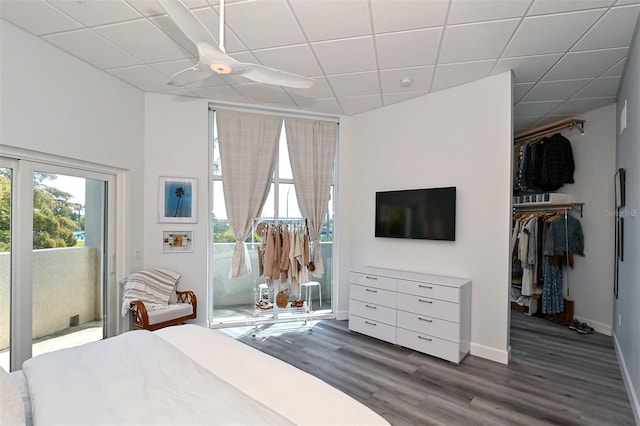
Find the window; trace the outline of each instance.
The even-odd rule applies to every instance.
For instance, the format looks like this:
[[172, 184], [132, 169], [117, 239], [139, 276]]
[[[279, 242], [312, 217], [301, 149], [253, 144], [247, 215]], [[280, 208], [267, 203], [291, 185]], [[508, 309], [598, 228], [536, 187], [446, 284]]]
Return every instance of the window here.
[[[245, 321], [254, 315], [254, 306], [259, 294], [258, 285], [264, 282], [264, 278], [260, 276], [257, 251], [261, 236], [252, 231], [245, 241], [248, 245], [252, 269], [250, 276], [231, 280], [229, 276], [230, 263], [235, 245], [235, 239], [228, 220], [225, 203], [222, 178], [224, 172], [222, 168], [215, 121], [215, 111], [210, 115], [211, 143], [211, 207], [212, 233], [210, 237], [212, 242], [211, 275], [210, 285], [212, 297], [212, 323], [227, 323], [237, 321]], [[288, 151], [286, 134], [283, 123], [277, 153], [276, 163], [270, 189], [259, 218], [277, 219], [303, 219], [298, 204]], [[331, 305], [333, 267], [332, 263], [334, 207], [334, 183], [332, 179], [331, 192], [325, 219], [320, 237], [325, 273], [322, 278], [312, 278], [322, 285], [322, 307], [326, 310], [318, 312], [328, 313]], [[314, 308], [319, 308], [319, 292], [313, 292]], [[285, 285], [291, 289], [289, 281]], [[278, 280], [276, 287], [281, 284]], [[254, 226], [258, 223], [256, 219]]]

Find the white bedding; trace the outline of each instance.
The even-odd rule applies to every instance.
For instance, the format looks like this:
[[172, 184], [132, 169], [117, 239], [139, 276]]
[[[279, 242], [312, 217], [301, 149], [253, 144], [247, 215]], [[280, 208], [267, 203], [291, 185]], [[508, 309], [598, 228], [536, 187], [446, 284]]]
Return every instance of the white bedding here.
[[154, 332], [132, 331], [116, 337], [34, 357], [22, 364], [29, 391], [34, 425], [49, 424], [67, 425], [78, 424], [130, 425], [155, 424], [187, 425], [240, 424], [263, 425], [272, 424], [376, 426], [389, 424], [383, 418], [356, 400], [307, 373], [238, 341], [221, 332], [194, 325], [185, 325], [165, 328]]
[[30, 394], [34, 425], [127, 425], [131, 424], [168, 425], [227, 425], [292, 424], [282, 416], [217, 377], [161, 338], [150, 332], [141, 330], [130, 332], [108, 339], [41, 355], [24, 362], [23, 367]]
[[161, 329], [154, 332], [209, 370], [241, 391], [286, 417], [294, 423], [300, 425], [339, 425], [364, 426], [389, 425], [387, 421], [376, 413], [351, 397], [317, 378], [272, 356], [263, 353], [220, 332], [193, 325], [184, 325]]

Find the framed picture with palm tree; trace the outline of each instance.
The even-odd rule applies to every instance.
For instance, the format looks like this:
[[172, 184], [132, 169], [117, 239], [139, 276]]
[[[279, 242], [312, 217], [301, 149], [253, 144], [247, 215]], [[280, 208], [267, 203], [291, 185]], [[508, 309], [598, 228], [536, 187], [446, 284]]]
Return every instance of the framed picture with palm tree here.
[[159, 223], [197, 223], [197, 178], [169, 177], [159, 177]]

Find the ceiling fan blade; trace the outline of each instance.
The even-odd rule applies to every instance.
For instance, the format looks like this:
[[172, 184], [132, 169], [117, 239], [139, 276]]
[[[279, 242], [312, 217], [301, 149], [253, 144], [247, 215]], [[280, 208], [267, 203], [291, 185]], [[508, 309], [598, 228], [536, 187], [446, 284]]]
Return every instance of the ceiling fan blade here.
[[256, 64], [238, 62], [235, 67], [244, 68], [244, 72], [237, 73], [251, 80], [258, 82], [294, 88], [301, 88], [305, 89], [311, 87], [315, 84], [315, 80], [303, 76], [280, 70]]
[[170, 17], [178, 27], [196, 46], [199, 44], [208, 44], [219, 51], [218, 43], [212, 35], [200, 20], [179, 0], [159, 0], [160, 3]]
[[201, 66], [201, 63], [195, 66], [178, 72], [171, 77], [167, 84], [180, 87], [203, 80], [209, 77], [214, 74], [207, 66]]

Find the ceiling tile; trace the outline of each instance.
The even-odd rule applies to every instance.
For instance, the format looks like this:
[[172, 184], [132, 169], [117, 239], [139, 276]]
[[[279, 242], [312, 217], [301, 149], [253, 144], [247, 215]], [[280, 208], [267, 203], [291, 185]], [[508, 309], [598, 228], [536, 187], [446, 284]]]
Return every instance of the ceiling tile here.
[[374, 30], [378, 34], [388, 32], [392, 32], [440, 26], [444, 26], [448, 4], [448, 0], [432, 0], [426, 1], [404, 0], [371, 0], [371, 6]]
[[536, 84], [527, 94], [522, 100], [522, 102], [534, 102], [558, 100], [564, 100], [571, 97], [593, 80], [594, 79], [578, 79], [580, 80], [557, 81], [541, 82]]
[[498, 21], [448, 26], [444, 32], [444, 37], [438, 62], [443, 63], [462, 62], [495, 58], [499, 57], [520, 21], [519, 19], [511, 19]]
[[549, 14], [577, 10], [581, 10], [605, 7], [607, 7], [613, 4], [615, 0], [536, 0], [528, 13], [530, 15]]
[[190, 90], [200, 97], [214, 101], [234, 102], [239, 103], [248, 103], [249, 101], [230, 86], [215, 86], [217, 87], [212, 87], [196, 89], [192, 89]]
[[469, 62], [439, 65], [436, 69], [434, 78], [431, 90], [439, 90], [476, 80], [488, 76], [495, 61], [490, 60], [486, 61]]
[[249, 49], [255, 49], [300, 44], [306, 41], [302, 32], [292, 12], [284, 0], [272, 0], [268, 1], [246, 2], [229, 4], [225, 9], [225, 21]]
[[565, 55], [543, 78], [545, 80], [564, 80], [580, 78], [594, 78], [599, 76], [610, 68], [626, 55], [628, 48], [618, 48], [616, 49], [609, 49], [592, 51], [576, 52], [572, 52]]
[[351, 115], [361, 113], [381, 107], [382, 105], [381, 97], [378, 95], [371, 95], [367, 96], [360, 96], [343, 98], [339, 98], [339, 101], [346, 115]]
[[547, 114], [553, 110], [561, 104], [562, 104], [562, 101], [551, 101], [549, 102], [533, 102], [529, 103], [521, 102], [517, 103], [514, 109], [514, 113], [516, 116], [529, 117], [541, 117]]
[[330, 84], [333, 89], [333, 91], [338, 98], [367, 95], [371, 95], [379, 93], [380, 89], [380, 83], [378, 78], [378, 74], [375, 70], [371, 72], [368, 72], [330, 76], [328, 78]]
[[[158, 0], [125, 0], [140, 13], [145, 16], [153, 16], [166, 14], [166, 12], [159, 2]], [[192, 9], [198, 7], [207, 6], [207, 2], [203, 0], [182, 0], [184, 4], [188, 7]], [[227, 0], [228, 3], [231, 0]]]
[[562, 56], [562, 54], [552, 54], [550, 55], [545, 55], [531, 56], [512, 58], [500, 59], [494, 68], [491, 74], [496, 74], [513, 69], [514, 75], [514, 80], [519, 83], [530, 82], [537, 82]]
[[18, 26], [36, 35], [40, 35], [82, 28], [82, 24], [68, 16], [49, 4], [42, 0], [33, 0], [28, 2], [24, 0], [1, 0], [0, 11], [0, 16]]
[[139, 20], [123, 23], [93, 28], [94, 30], [104, 37], [126, 50], [141, 60], [146, 63], [161, 62], [192, 57], [192, 55], [181, 47], [172, 39], [147, 20]]
[[519, 102], [522, 98], [535, 84], [536, 83], [517, 83], [513, 84], [513, 100], [514, 104]]
[[626, 57], [622, 59], [608, 70], [607, 72], [602, 75], [603, 77], [622, 76], [622, 75], [624, 71], [624, 66], [626, 61]]
[[166, 83], [167, 79], [163, 74], [147, 65], [139, 65], [141, 66], [136, 66], [109, 70], [108, 72], [121, 79], [144, 91], [148, 91], [152, 92], [157, 91], [167, 90], [168, 87]]
[[283, 89], [288, 93], [290, 97], [296, 101], [306, 101], [314, 99], [318, 99], [329, 98], [333, 97], [334, 95], [328, 82], [326, 78], [317, 78], [315, 84], [310, 88], [306, 89], [288, 88]]
[[605, 10], [599, 9], [588, 11], [531, 17], [525, 18], [506, 50], [503, 56], [508, 57], [565, 52], [604, 14]]
[[366, 71], [376, 69], [376, 63], [372, 37], [361, 37], [341, 40], [337, 41], [319, 42], [312, 44], [312, 48], [321, 64], [323, 68], [324, 73], [328, 75], [337, 74]]
[[609, 98], [581, 99], [569, 100], [553, 111], [553, 114], [565, 114], [576, 115], [591, 111], [616, 102], [616, 98], [613, 97]]
[[607, 12], [601, 20], [593, 27], [586, 34], [572, 49], [572, 51], [590, 50], [606, 48], [624, 47], [629, 46], [640, 11], [640, 5], [634, 5], [632, 6], [620, 7], [614, 8]]
[[191, 54], [193, 58], [198, 58], [198, 52], [196, 47], [184, 34], [168, 16], [164, 14], [164, 16], [149, 18], [151, 22], [159, 28], [182, 47]]
[[293, 73], [311, 77], [321, 75], [322, 71], [309, 45], [305, 44], [304, 45], [290, 46], [286, 47], [252, 51], [253, 53], [262, 64], [273, 68], [285, 70]]
[[[424, 92], [429, 90], [429, 89], [433, 75], [434, 67], [430, 66], [425, 67], [420, 67], [386, 70], [380, 71], [380, 76], [383, 93], [396, 93], [396, 94], [420, 91]], [[409, 78], [413, 81], [410, 86], [406, 87], [401, 86], [401, 81], [405, 78]]]
[[330, 99], [321, 99], [297, 102], [298, 105], [303, 109], [321, 113], [340, 115], [344, 112], [335, 98]]
[[616, 6], [634, 4], [640, 4], [640, 0], [619, 0], [616, 2]]
[[542, 118], [541, 116], [533, 117], [526, 116], [528, 117], [522, 117], [514, 117], [514, 134], [516, 135], [528, 129], [534, 128], [535, 124]]
[[42, 38], [79, 58], [99, 68], [104, 69], [116, 68], [142, 64], [142, 62], [115, 45], [89, 29], [83, 29], [80, 30], [48, 35]]
[[122, 0], [86, 0], [80, 1], [58, 0], [49, 0], [50, 3], [73, 18], [87, 26], [93, 26], [128, 20], [136, 19], [142, 16], [138, 11]]
[[283, 89], [282, 87], [257, 83], [249, 83], [236, 85], [233, 88], [246, 98], [254, 102], [282, 102], [292, 100]]
[[582, 90], [572, 97], [574, 99], [581, 99], [596, 98], [613, 97], [617, 96], [618, 89], [621, 81], [621, 77], [610, 77], [606, 78], [600, 78], [596, 79], [590, 84]]
[[389, 105], [411, 99], [428, 94], [428, 91], [409, 91], [411, 92], [393, 93], [387, 93], [383, 95], [383, 105]]
[[475, 0], [453, 0], [447, 23], [450, 25], [455, 24], [513, 18], [523, 16], [532, 0], [485, 0], [481, 1]]
[[380, 35], [376, 36], [376, 44], [380, 68], [384, 69], [430, 65], [435, 63], [442, 28], [432, 28], [426, 29]]
[[341, 38], [367, 35], [371, 33], [368, 4], [366, 0], [290, 0], [291, 5], [309, 41], [321, 41]]

